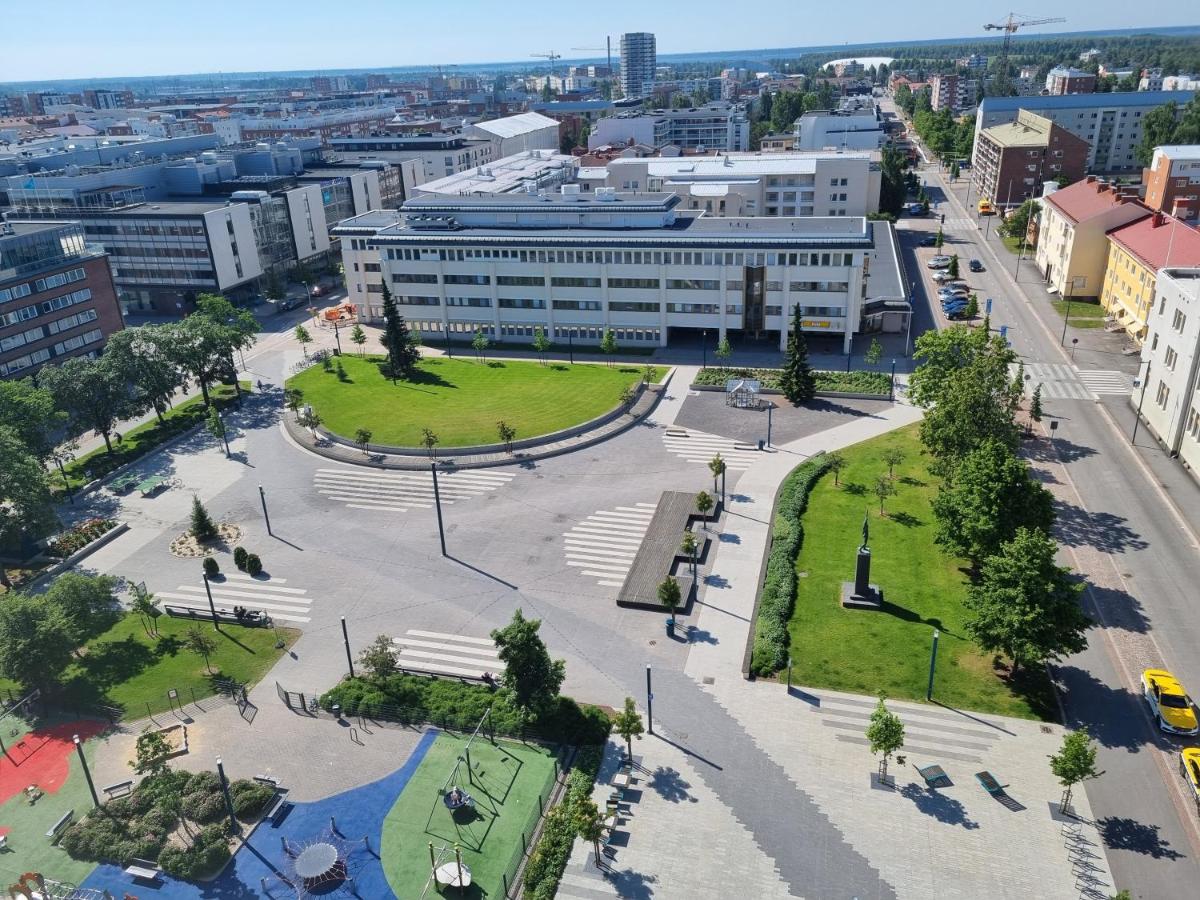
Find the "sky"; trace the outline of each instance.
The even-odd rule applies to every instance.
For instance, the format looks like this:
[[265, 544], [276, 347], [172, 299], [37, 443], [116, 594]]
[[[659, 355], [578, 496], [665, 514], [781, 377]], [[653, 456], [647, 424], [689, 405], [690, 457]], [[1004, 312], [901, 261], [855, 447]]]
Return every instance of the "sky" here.
[[[595, 56], [571, 48], [604, 46], [606, 36], [628, 31], [654, 31], [659, 54], [851, 43], [888, 42], [981, 35], [984, 21], [1000, 21], [1008, 11], [969, 0], [860, 0], [852, 4], [812, 0], [755, 0], [750, 4], [721, 0], [619, 0], [518, 3], [495, 0], [320, 0], [0, 0], [0, 82], [218, 72], [329, 69], [513, 61], [552, 51], [568, 57]], [[1198, 24], [1200, 10], [1176, 0], [1059, 0], [1030, 6], [1030, 15], [1065, 17], [1066, 23], [1030, 29], [1029, 33]]]

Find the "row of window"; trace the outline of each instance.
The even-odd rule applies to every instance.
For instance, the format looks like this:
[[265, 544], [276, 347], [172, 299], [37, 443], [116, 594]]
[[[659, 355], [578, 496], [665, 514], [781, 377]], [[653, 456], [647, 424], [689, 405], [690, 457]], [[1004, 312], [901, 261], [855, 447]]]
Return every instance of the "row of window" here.
[[[854, 254], [849, 252], [816, 252], [806, 253], [632, 250], [617, 251], [597, 250], [535, 250], [386, 248], [386, 258], [393, 261], [445, 261], [458, 262], [480, 260], [559, 264], [653, 265], [723, 265], [728, 266], [796, 265], [849, 266], [854, 264]], [[368, 250], [368, 240], [352, 239], [351, 244], [362, 244], [354, 249]]]
[[91, 299], [92, 293], [88, 287], [80, 290], [53, 298], [15, 310], [0, 316], [0, 327], [12, 325], [35, 318], [40, 315], [50, 313]]
[[87, 309], [77, 314], [53, 321], [44, 326], [38, 326], [19, 333], [13, 334], [0, 338], [0, 351], [9, 351], [41, 339], [46, 336], [47, 332], [52, 335], [57, 334], [96, 320], [99, 314], [93, 309]]
[[[609, 312], [622, 312], [652, 314], [659, 314], [663, 310], [658, 302], [643, 302], [621, 301], [608, 304]], [[669, 313], [698, 314], [719, 314], [720, 304], [668, 303], [665, 311]], [[504, 309], [545, 310], [546, 300], [539, 298], [499, 298], [498, 307]], [[599, 301], [571, 300], [552, 300], [552, 309], [563, 311], [602, 311], [603, 306]], [[800, 307], [802, 315], [807, 318], [839, 318], [845, 316], [845, 310], [839, 307], [817, 306]], [[492, 308], [491, 298], [448, 298], [447, 306], [483, 308]], [[439, 298], [431, 296], [402, 296], [397, 298], [397, 304], [404, 306], [440, 306]], [[743, 314], [742, 304], [727, 304], [725, 308], [726, 314], [735, 316]], [[782, 306], [767, 306], [766, 315], [781, 315]], [[376, 316], [383, 316], [381, 311]]]
[[86, 279], [86, 271], [82, 268], [76, 268], [37, 279], [35, 281], [18, 284], [0, 291], [0, 303], [28, 296], [35, 292], [41, 292]]
[[[22, 356], [8, 360], [0, 363], [0, 377], [5, 377], [44, 363], [52, 357], [52, 351], [48, 348], [42, 348]], [[53, 355], [59, 356], [72, 351], [99, 342], [104, 338], [101, 329], [94, 329], [78, 336], [56, 343], [53, 347]]]

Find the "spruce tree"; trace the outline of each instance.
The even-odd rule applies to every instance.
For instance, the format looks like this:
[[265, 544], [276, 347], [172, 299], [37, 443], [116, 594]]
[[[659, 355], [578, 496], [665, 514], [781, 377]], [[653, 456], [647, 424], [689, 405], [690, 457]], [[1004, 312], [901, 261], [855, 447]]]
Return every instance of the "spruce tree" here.
[[210, 516], [198, 497], [194, 495], [191, 513], [191, 532], [196, 540], [203, 543], [214, 539], [217, 535], [217, 529]]
[[381, 341], [387, 354], [389, 371], [394, 382], [398, 375], [407, 378], [411, 376], [419, 359], [419, 352], [413, 344], [406, 322], [400, 312], [385, 281], [382, 286], [384, 329]]
[[808, 359], [807, 345], [802, 330], [802, 319], [799, 304], [793, 307], [793, 318], [791, 331], [788, 338], [786, 355], [779, 381], [780, 388], [789, 401], [795, 404], [811, 401], [815, 395], [815, 377]]

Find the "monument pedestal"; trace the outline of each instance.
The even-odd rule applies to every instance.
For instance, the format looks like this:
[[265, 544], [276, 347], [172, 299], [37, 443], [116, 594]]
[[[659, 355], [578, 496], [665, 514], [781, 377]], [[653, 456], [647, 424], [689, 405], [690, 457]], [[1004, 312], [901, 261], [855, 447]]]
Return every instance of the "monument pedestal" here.
[[883, 593], [878, 586], [869, 582], [871, 553], [867, 547], [860, 547], [857, 552], [855, 582], [842, 582], [841, 589], [841, 604], [844, 608], [857, 609], [880, 610], [883, 600]]

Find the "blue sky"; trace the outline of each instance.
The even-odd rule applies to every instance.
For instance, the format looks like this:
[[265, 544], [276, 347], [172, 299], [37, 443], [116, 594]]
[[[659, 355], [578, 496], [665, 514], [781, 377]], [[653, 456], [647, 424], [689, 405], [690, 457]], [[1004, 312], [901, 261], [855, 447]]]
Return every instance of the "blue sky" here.
[[[660, 53], [909, 40], [982, 34], [982, 22], [1004, 17], [1006, 10], [971, 0], [864, 0], [854, 3], [819, 0], [617, 0], [517, 3], [494, 0], [203, 0], [0, 0], [0, 22], [4, 36], [0, 53], [0, 81], [147, 75], [226, 71], [352, 68], [518, 60], [549, 51], [579, 56], [571, 47], [603, 47], [606, 33], [655, 31]], [[1032, 31], [1065, 31], [1196, 24], [1200, 16], [1190, 4], [1163, 0], [1060, 0], [1056, 3], [1031, 4], [1028, 14], [1065, 17], [1068, 22]]]

